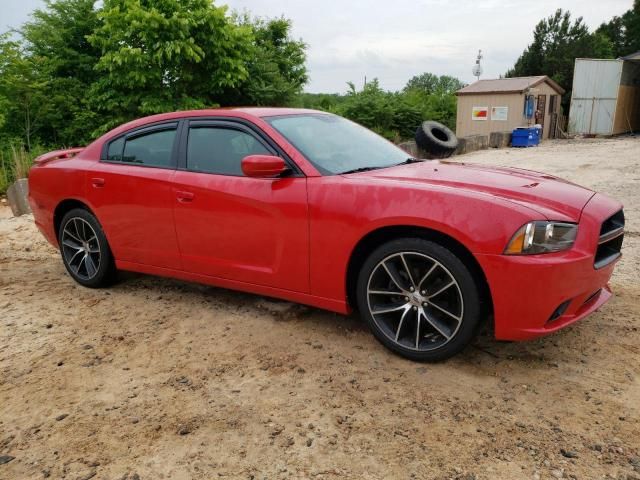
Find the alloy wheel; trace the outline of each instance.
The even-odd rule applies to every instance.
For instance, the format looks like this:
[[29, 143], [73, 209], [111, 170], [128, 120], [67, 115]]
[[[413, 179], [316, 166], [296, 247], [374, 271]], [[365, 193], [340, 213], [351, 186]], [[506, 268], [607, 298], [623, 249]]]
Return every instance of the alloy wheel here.
[[87, 220], [77, 217], [73, 217], [68, 220], [64, 226], [61, 237], [61, 245], [65, 261], [74, 274], [83, 280], [90, 280], [96, 276], [100, 268], [101, 256], [101, 252], [98, 238], [94, 229]]
[[367, 287], [367, 300], [370, 313], [376, 325], [391, 341], [404, 348], [421, 352], [434, 350], [443, 346], [453, 339], [461, 326], [464, 313], [464, 303], [460, 287], [452, 273], [439, 261], [425, 254], [407, 251], [392, 254], [380, 261], [375, 267], [369, 277]]

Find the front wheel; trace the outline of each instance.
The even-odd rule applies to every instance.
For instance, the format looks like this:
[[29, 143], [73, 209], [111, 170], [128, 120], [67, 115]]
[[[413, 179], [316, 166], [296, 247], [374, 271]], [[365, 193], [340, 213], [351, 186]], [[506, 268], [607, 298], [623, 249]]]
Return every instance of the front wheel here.
[[96, 217], [88, 211], [83, 209], [73, 209], [63, 217], [58, 236], [59, 244], [63, 262], [69, 274], [80, 284], [86, 287], [95, 288], [106, 286], [112, 282], [115, 276], [115, 267], [112, 255], [105, 235]]
[[446, 359], [461, 351], [474, 337], [481, 313], [479, 291], [472, 275], [460, 259], [449, 250], [438, 244], [419, 238], [405, 238], [388, 242], [375, 250], [365, 262], [358, 277], [357, 292], [358, 307], [377, 339], [391, 350], [409, 359], [421, 361], [437, 361]]

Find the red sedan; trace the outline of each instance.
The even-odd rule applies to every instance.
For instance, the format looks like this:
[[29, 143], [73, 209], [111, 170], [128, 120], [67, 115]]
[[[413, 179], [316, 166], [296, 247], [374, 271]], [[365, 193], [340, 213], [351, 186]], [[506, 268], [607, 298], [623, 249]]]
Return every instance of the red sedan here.
[[526, 340], [558, 330], [592, 313], [612, 296], [607, 285], [620, 254], [624, 228], [622, 206], [617, 201], [552, 176], [523, 170], [418, 160], [372, 132], [338, 116], [310, 110], [246, 108], [176, 112], [139, 119], [116, 128], [85, 148], [53, 152], [38, 158], [30, 173], [30, 201], [37, 226], [51, 243], [60, 249], [65, 268], [78, 283], [88, 287], [108, 286], [118, 269], [178, 278], [300, 302], [345, 314], [356, 308], [384, 346], [414, 360], [437, 360], [449, 357], [467, 346], [483, 320], [492, 320], [496, 339]]

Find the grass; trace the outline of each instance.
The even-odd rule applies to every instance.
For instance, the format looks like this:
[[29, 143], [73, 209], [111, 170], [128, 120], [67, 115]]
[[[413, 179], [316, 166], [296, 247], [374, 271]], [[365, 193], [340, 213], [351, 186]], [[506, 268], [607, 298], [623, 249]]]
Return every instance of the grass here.
[[0, 195], [5, 194], [9, 186], [18, 179], [27, 178], [35, 157], [45, 151], [42, 147], [37, 147], [27, 152], [23, 146], [18, 146], [11, 144], [0, 150]]

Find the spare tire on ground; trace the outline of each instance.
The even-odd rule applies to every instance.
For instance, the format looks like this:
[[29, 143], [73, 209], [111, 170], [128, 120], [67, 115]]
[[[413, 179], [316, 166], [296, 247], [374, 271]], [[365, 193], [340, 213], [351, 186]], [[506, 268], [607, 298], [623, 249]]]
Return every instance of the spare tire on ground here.
[[458, 145], [458, 139], [451, 129], [438, 122], [432, 121], [426, 121], [416, 130], [415, 138], [418, 148], [428, 154], [429, 158], [448, 158], [455, 152]]

